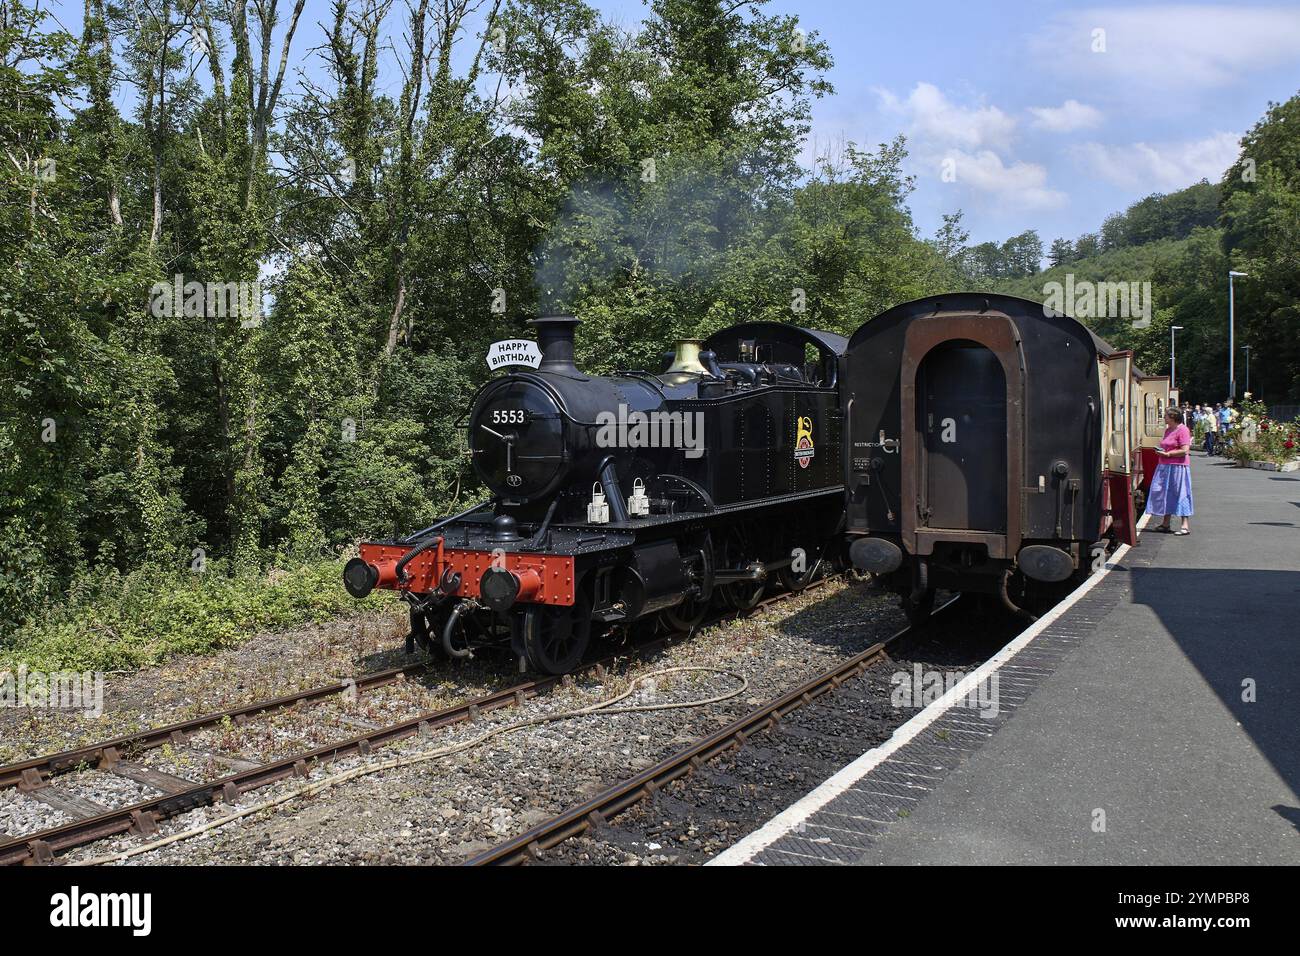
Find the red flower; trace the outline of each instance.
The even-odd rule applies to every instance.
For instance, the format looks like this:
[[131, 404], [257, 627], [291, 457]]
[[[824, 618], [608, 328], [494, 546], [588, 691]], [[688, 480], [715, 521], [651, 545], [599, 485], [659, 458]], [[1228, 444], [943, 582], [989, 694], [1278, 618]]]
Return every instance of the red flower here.
[[1288, 439], [1288, 440], [1284, 442], [1284, 447], [1288, 449], [1292, 449], [1295, 445], [1294, 441]]

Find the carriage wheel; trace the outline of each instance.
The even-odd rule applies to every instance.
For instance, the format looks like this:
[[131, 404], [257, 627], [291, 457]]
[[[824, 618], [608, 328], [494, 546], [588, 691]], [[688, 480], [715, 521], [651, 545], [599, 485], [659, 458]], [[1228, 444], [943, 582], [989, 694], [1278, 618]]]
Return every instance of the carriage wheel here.
[[581, 661], [589, 644], [592, 624], [589, 604], [580, 592], [573, 606], [554, 606], [530, 605], [522, 614], [523, 647], [529, 662], [533, 669], [544, 674], [557, 675], [569, 672]]

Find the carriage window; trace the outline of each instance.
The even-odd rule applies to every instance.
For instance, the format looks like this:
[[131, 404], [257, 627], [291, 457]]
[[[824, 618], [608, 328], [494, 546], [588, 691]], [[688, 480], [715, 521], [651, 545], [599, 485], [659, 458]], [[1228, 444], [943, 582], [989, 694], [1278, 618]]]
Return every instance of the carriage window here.
[[1146, 434], [1150, 437], [1160, 437], [1163, 433], [1164, 400], [1149, 393], [1146, 397], [1146, 407], [1145, 422]]
[[1125, 451], [1125, 404], [1122, 400], [1123, 394], [1118, 378], [1113, 378], [1110, 382], [1110, 455], [1122, 455]]

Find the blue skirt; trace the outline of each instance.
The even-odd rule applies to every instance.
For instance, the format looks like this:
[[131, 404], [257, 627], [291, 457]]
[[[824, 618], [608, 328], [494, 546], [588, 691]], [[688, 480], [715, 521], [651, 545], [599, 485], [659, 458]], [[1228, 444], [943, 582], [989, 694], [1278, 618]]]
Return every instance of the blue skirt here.
[[1193, 512], [1193, 502], [1190, 475], [1190, 465], [1173, 465], [1160, 462], [1152, 479], [1146, 507], [1146, 514], [1158, 516], [1172, 515], [1182, 517], [1192, 516]]

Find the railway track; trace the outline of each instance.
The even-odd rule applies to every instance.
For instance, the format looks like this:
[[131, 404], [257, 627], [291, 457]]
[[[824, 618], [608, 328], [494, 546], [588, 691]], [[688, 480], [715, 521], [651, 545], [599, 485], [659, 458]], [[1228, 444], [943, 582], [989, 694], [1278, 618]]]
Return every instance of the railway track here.
[[122, 762], [124, 754], [135, 754], [168, 745], [185, 746], [191, 735], [232, 721], [240, 727], [253, 717], [271, 713], [305, 703], [313, 703], [346, 693], [375, 689], [427, 669], [429, 662], [420, 662], [304, 690], [279, 697], [215, 712], [194, 718], [49, 755], [32, 758], [0, 767], [0, 790], [14, 788], [27, 792], [39, 790], [58, 776], [91, 766], [108, 769]]
[[[916, 631], [911, 625], [781, 695], [757, 707], [717, 731], [691, 743], [656, 764], [516, 836], [481, 853], [464, 863], [468, 866], [520, 865], [543, 858], [545, 851], [600, 826], [618, 814], [652, 796], [675, 781], [701, 768], [705, 763], [730, 750], [741, 747], [751, 735], [775, 727], [787, 715], [830, 692], [875, 665]], [[959, 598], [953, 598], [932, 613], [931, 620], [947, 615]]]
[[[629, 649], [591, 662], [570, 675], [531, 679], [455, 704], [270, 762], [262, 763], [201, 751], [235, 771], [212, 781], [199, 782], [157, 771], [123, 759], [122, 755], [168, 745], [186, 745], [189, 735], [231, 721], [242, 724], [255, 716], [321, 700], [352, 690], [374, 689], [429, 667], [422, 662], [223, 711], [51, 755], [42, 756], [0, 767], [0, 789], [15, 788], [73, 818], [71, 822], [0, 842], [0, 865], [51, 864], [70, 850], [121, 834], [154, 835], [163, 821], [198, 808], [222, 802], [232, 804], [245, 794], [290, 777], [306, 777], [312, 768], [353, 755], [368, 756], [376, 747], [466, 721], [500, 708], [516, 706], [550, 690], [576, 674], [595, 672], [628, 658], [642, 656], [687, 636], [685, 631], [641, 642]], [[85, 769], [94, 769], [130, 779], [159, 791], [162, 795], [110, 810], [50, 786], [58, 776]], [[790, 591], [769, 596], [750, 609], [722, 611], [711, 615], [700, 626], [755, 614], [792, 596]], [[826, 583], [823, 577], [798, 593], [805, 593]]]

